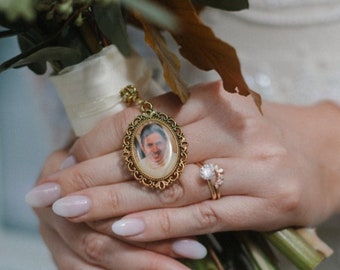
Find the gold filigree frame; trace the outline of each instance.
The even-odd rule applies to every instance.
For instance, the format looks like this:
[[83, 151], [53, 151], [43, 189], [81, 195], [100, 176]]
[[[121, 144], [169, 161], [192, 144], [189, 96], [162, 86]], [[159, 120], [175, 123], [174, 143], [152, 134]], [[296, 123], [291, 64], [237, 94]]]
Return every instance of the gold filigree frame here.
[[[136, 180], [145, 186], [150, 188], [154, 188], [162, 190], [166, 188], [178, 180], [185, 166], [187, 158], [187, 151], [188, 145], [181, 129], [173, 119], [164, 113], [151, 110], [147, 110], [135, 118], [129, 125], [123, 140], [123, 156], [128, 169]], [[170, 168], [168, 172], [161, 176], [155, 177], [149, 174], [141, 164], [141, 159], [137, 154], [136, 138], [138, 137], [138, 131], [148, 123], [155, 123], [166, 129], [171, 138], [172, 142], [171, 146], [175, 146], [174, 149], [177, 153], [175, 158], [176, 158], [174, 165]]]

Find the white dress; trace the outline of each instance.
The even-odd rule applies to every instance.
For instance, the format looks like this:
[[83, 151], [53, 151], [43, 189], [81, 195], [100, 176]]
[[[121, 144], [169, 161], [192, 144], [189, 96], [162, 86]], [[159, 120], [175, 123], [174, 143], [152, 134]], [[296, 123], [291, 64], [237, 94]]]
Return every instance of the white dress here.
[[[208, 25], [212, 27], [216, 35], [235, 47], [241, 62], [243, 73], [250, 87], [254, 90], [260, 92], [263, 98], [275, 101], [302, 104], [309, 104], [321, 99], [331, 99], [340, 102], [340, 0], [250, 0], [250, 9], [239, 12], [227, 12], [214, 9], [207, 9], [202, 13], [202, 18]], [[191, 73], [189, 65], [183, 65], [185, 79], [189, 78], [191, 82], [198, 82], [197, 79], [203, 80], [216, 77], [214, 73], [198, 75]]]

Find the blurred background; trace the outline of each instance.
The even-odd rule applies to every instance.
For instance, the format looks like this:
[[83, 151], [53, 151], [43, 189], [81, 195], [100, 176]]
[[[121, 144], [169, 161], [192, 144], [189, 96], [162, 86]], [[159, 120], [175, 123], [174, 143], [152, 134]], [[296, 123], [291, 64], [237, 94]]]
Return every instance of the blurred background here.
[[[0, 74], [0, 270], [55, 270], [50, 255], [38, 233], [38, 222], [32, 210], [25, 203], [24, 197], [34, 184], [45, 159], [54, 149], [61, 147], [68, 133], [69, 126], [57, 96], [46, 77], [36, 75], [26, 68], [6, 71]], [[15, 39], [0, 39], [0, 63], [19, 53]]]

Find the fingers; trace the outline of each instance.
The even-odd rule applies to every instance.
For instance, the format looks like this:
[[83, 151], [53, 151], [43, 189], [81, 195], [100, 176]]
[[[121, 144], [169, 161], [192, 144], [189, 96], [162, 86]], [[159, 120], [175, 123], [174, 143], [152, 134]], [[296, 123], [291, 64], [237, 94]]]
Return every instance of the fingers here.
[[[61, 186], [62, 193], [55, 197], [48, 193], [47, 204], [38, 206], [46, 206], [51, 204], [64, 193], [69, 195], [53, 203], [53, 209], [57, 215], [70, 218], [73, 222], [91, 221], [119, 217], [134, 212], [167, 207], [180, 207], [201, 202], [212, 198], [206, 181], [202, 180], [199, 175], [199, 166], [195, 164], [187, 165], [180, 179], [180, 184], [176, 184], [163, 191], [157, 191], [144, 188], [134, 180], [128, 179], [129, 175], [124, 166], [118, 166], [120, 158], [118, 152], [86, 161], [58, 173], [57, 174], [56, 183]], [[272, 197], [280, 192], [284, 193], [288, 186], [288, 181], [282, 182], [277, 182], [271, 172], [280, 166], [277, 158], [258, 160], [243, 158], [206, 159], [205, 163], [214, 163], [224, 170], [224, 182], [219, 189], [222, 196], [239, 195], [266, 198], [270, 201]], [[280, 205], [286, 205], [283, 200]], [[111, 166], [112, 162], [117, 166]]]
[[[109, 173], [105, 171], [107, 167], [103, 161], [104, 165], [102, 169], [96, 168], [97, 183], [93, 182], [94, 187], [86, 188], [77, 192], [69, 194], [65, 197], [56, 201], [53, 205], [53, 209], [55, 213], [61, 216], [66, 217], [75, 222], [98, 220], [115, 217], [119, 217], [133, 212], [166, 207], [179, 207], [200, 202], [211, 199], [212, 195], [208, 187], [208, 183], [199, 176], [199, 166], [195, 164], [191, 164], [187, 165], [181, 177], [179, 182], [162, 191], [158, 191], [145, 188], [134, 180], [126, 181], [122, 183], [115, 183], [112, 179], [107, 179], [107, 185], [103, 185], [102, 178], [105, 179]], [[211, 159], [206, 161], [207, 165], [208, 163], [216, 164], [224, 170], [224, 181], [219, 189], [221, 196], [236, 195], [244, 195], [258, 197], [265, 197], [269, 194], [274, 194], [281, 185], [272, 179], [271, 170], [272, 163], [270, 160], [262, 161], [256, 161], [238, 158]], [[67, 176], [59, 178], [66, 183], [72, 183], [73, 179], [68, 179]], [[85, 170], [92, 167], [85, 166]], [[112, 180], [112, 184], [108, 183]]]
[[[43, 209], [38, 211], [39, 216], [41, 216], [41, 231], [47, 244], [49, 247], [56, 262], [60, 269], [110, 269], [159, 269], [159, 265], [162, 265], [162, 269], [183, 269], [187, 270], [189, 269], [168, 255], [177, 256], [172, 250], [172, 245], [171, 241], [158, 243], [140, 244], [140, 247], [125, 243], [119, 240], [97, 232], [93, 230], [85, 224], [75, 224], [56, 216], [48, 209]], [[161, 254], [163, 251], [166, 256]]]
[[41, 226], [40, 232], [46, 244], [49, 248], [56, 266], [61, 270], [64, 269], [72, 269], [97, 270], [104, 270], [104, 268], [97, 267], [85, 262], [78, 256], [64, 243], [60, 237], [54, 230], [47, 226]]
[[[183, 237], [191, 235], [199, 235], [222, 231], [256, 230], [261, 231], [268, 229], [280, 228], [286, 224], [290, 217], [285, 216], [277, 217], [276, 209], [262, 198], [258, 198], [239, 196], [232, 196], [213, 201], [206, 201], [201, 203], [180, 208], [169, 208], [142, 212], [129, 215], [113, 223], [112, 230], [115, 234], [125, 238], [130, 241], [156, 241], [168, 237]], [[136, 230], [137, 223], [139, 230]]]
[[67, 151], [60, 150], [60, 151], [53, 152], [46, 160], [41, 172], [40, 173], [40, 177], [38, 178], [42, 179], [48, 175], [50, 175], [54, 172], [57, 172], [60, 168], [60, 166], [65, 159], [66, 159], [68, 155]]
[[[186, 167], [180, 179], [180, 184], [177, 183], [162, 191], [158, 191], [145, 188], [137, 182], [132, 180], [123, 183], [92, 187], [69, 195], [57, 201], [53, 204], [53, 210], [59, 215], [70, 218], [75, 222], [98, 220], [125, 215], [132, 212], [165, 207], [179, 207], [211, 199], [211, 195], [206, 181], [202, 180], [199, 175], [199, 167], [195, 164], [189, 164]], [[225, 181], [227, 185], [222, 185], [220, 189], [222, 195], [232, 194], [238, 194], [245, 192], [244, 187], [252, 188], [255, 184], [252, 177], [248, 176], [240, 182], [237, 176], [244, 171], [240, 163], [244, 164], [244, 160], [231, 160], [227, 162], [223, 159], [216, 159], [220, 164], [224, 164], [233, 169], [229, 171]], [[222, 165], [224, 169], [227, 166]]]
[[[206, 247], [199, 242], [192, 236], [184, 238], [167, 239], [165, 240], [153, 242], [132, 242], [122, 238], [124, 237], [117, 236], [117, 238], [122, 240], [127, 243], [130, 243], [138, 247], [148, 250], [152, 251], [169, 256], [175, 258], [200, 259], [202, 259], [206, 257], [208, 251], [207, 251]], [[103, 221], [90, 222], [86, 224], [95, 231], [100, 232], [106, 235], [112, 235], [112, 220], [107, 220]]]
[[[99, 220], [124, 215], [131, 212], [168, 206], [181, 206], [204, 200], [209, 199], [210, 194], [204, 182], [199, 181], [198, 170], [197, 165], [188, 165], [184, 171], [179, 184], [175, 184], [168, 188], [162, 191], [153, 190], [145, 188], [140, 184], [132, 180], [119, 184], [115, 184], [104, 186], [100, 186], [82, 190], [67, 196], [57, 201], [53, 205], [53, 209], [56, 213], [65, 217], [69, 217], [73, 221], [84, 221]], [[79, 201], [86, 199], [89, 206], [86, 210]]]
[[[123, 182], [132, 178], [129, 172], [128, 172], [124, 163], [121, 150], [118, 150], [111, 153], [79, 163], [63, 170], [44, 179], [40, 180], [40, 183], [45, 182], [54, 182], [58, 185], [54, 186], [55, 192], [61, 192], [61, 194], [55, 194], [46, 198], [55, 198], [83, 189], [95, 186], [101, 186]], [[201, 162], [207, 160], [212, 157], [217, 158], [221, 158], [233, 156], [237, 156], [235, 152], [239, 151], [238, 145], [233, 138], [223, 133], [223, 126], [212, 120], [204, 119], [188, 125], [183, 128], [187, 135], [187, 140], [190, 141], [189, 150], [188, 164], [196, 162]], [[34, 204], [29, 204], [33, 207], [46, 206], [54, 201], [44, 200], [40, 203], [34, 200]], [[221, 134], [223, 136], [217, 136], [213, 133], [206, 132], [206, 129], [202, 129], [202, 126]], [[50, 185], [45, 188], [51, 189]], [[45, 191], [43, 186], [41, 191]]]
[[80, 163], [66, 169], [58, 172], [45, 178], [45, 182], [53, 182], [58, 183], [61, 187], [62, 196], [63, 195], [80, 190], [96, 186], [100, 186], [124, 182], [131, 179], [131, 175], [128, 171], [125, 165], [122, 157], [122, 153], [119, 151], [115, 152], [86, 161]]
[[[70, 193], [80, 190], [95, 186], [98, 186], [123, 182], [130, 179], [130, 175], [123, 163], [120, 153], [117, 152], [110, 154], [77, 164], [66, 169], [58, 171], [42, 178], [38, 182], [39, 185], [33, 188], [26, 196], [26, 201], [32, 208], [49, 206], [57, 199]], [[59, 166], [64, 162], [59, 159]], [[66, 158], [65, 152], [63, 155]]]

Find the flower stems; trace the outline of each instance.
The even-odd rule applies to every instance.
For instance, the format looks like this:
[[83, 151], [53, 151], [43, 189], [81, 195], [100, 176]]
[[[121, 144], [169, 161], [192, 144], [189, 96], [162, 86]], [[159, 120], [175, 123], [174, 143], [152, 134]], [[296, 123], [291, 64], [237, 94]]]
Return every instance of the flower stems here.
[[320, 239], [316, 235], [315, 230], [304, 228], [298, 229], [288, 228], [277, 231], [263, 233], [250, 231], [234, 232], [227, 232], [210, 235], [200, 236], [199, 239], [208, 248], [208, 256], [201, 260], [196, 261], [190, 260], [182, 260], [186, 265], [195, 270], [276, 270], [280, 270], [279, 262], [276, 258], [271, 248], [270, 244], [279, 250], [297, 269], [304, 270], [311, 270], [318, 266], [324, 259], [332, 254], [332, 250]]
[[254, 232], [239, 232], [239, 238], [244, 251], [250, 259], [252, 267], [256, 270], [279, 270], [278, 262], [272, 251], [269, 246], [268, 243], [261, 233]]
[[303, 238], [295, 229], [291, 228], [287, 228], [279, 231], [264, 233], [267, 240], [272, 244], [295, 265], [298, 269], [303, 270], [312, 270], [323, 261], [327, 257], [322, 252], [316, 249]]

